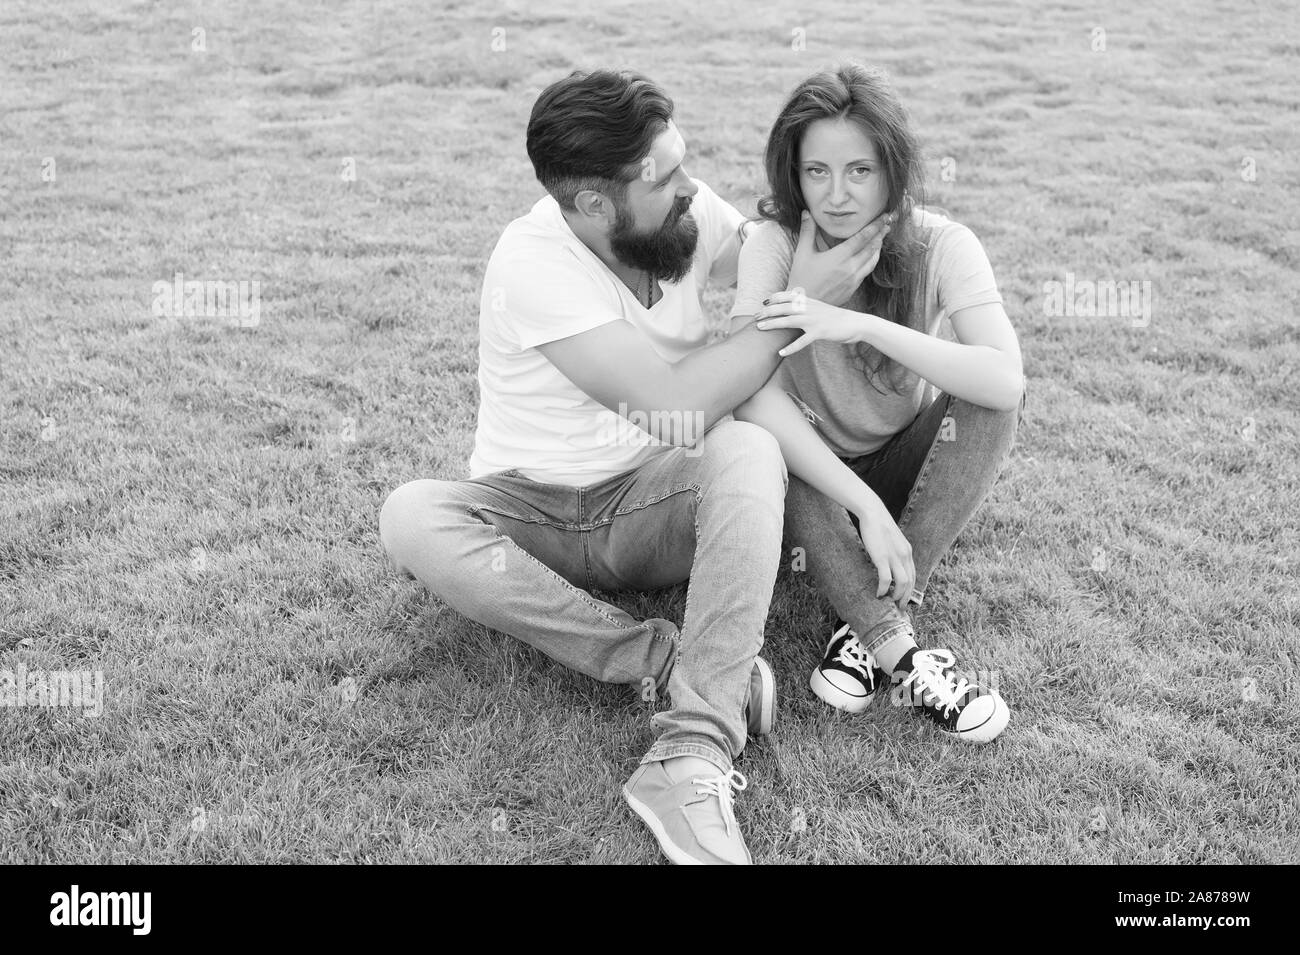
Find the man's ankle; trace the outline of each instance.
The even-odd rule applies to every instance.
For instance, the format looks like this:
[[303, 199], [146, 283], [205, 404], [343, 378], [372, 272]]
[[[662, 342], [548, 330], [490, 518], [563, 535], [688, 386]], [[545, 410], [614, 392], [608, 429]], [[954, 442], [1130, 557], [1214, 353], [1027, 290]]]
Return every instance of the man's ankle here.
[[713, 777], [723, 773], [708, 760], [698, 756], [689, 755], [666, 758], [660, 762], [665, 772], [675, 785], [694, 778]]

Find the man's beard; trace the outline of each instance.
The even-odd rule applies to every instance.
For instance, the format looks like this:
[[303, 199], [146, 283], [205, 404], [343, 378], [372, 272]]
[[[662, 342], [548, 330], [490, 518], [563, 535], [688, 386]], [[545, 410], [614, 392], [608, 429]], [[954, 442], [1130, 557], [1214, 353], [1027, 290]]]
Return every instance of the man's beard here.
[[690, 270], [699, 238], [698, 225], [689, 213], [690, 199], [682, 198], [675, 206], [668, 220], [656, 230], [648, 233], [636, 233], [632, 216], [623, 204], [616, 205], [616, 218], [609, 234], [611, 249], [620, 262], [631, 268], [650, 272], [656, 279], [673, 283], [681, 281]]

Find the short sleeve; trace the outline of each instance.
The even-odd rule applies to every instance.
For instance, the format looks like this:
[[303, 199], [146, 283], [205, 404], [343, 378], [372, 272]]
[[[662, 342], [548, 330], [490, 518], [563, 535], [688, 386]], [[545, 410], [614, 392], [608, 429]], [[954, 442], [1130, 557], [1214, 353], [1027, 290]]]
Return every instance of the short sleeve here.
[[745, 218], [735, 207], [721, 198], [704, 182], [693, 179], [699, 190], [692, 204], [694, 216], [700, 228], [699, 243], [707, 258], [707, 282], [726, 288], [732, 287], [736, 284], [738, 256], [740, 248], [739, 227]]
[[623, 317], [616, 293], [599, 277], [594, 276], [572, 251], [556, 243], [521, 242], [507, 250], [499, 249], [494, 253], [485, 277], [481, 313], [483, 322], [493, 322], [501, 339], [523, 350], [575, 335]]
[[732, 334], [747, 325], [769, 295], [785, 289], [793, 259], [794, 241], [776, 221], [763, 220], [752, 229], [740, 252], [738, 266], [737, 295], [729, 314]]
[[954, 224], [942, 231], [931, 254], [934, 272], [933, 279], [939, 306], [948, 316], [970, 307], [988, 304], [1001, 304], [1003, 300], [998, 289], [989, 260], [980, 242], [969, 228], [958, 224]]

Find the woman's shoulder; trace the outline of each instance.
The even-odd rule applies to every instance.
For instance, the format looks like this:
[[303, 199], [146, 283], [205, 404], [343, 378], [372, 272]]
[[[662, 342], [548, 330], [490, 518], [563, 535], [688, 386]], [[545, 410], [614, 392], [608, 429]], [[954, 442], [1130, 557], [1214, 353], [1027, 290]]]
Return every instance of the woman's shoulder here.
[[772, 220], [762, 219], [754, 222], [747, 234], [740, 252], [740, 272], [751, 274], [763, 274], [788, 271], [792, 261], [796, 244], [795, 240], [780, 223]]
[[970, 238], [975, 239], [974, 233], [965, 225], [951, 218], [943, 209], [915, 208], [912, 214], [912, 220], [919, 233], [927, 238], [927, 245], [932, 249], [939, 243]]
[[918, 207], [913, 209], [912, 220], [917, 229], [936, 237], [956, 231], [969, 231], [966, 227], [949, 216], [945, 210], [934, 208], [924, 208]]
[[917, 208], [913, 212], [913, 221], [925, 247], [925, 254], [932, 266], [940, 260], [947, 261], [953, 259], [962, 260], [983, 254], [982, 243], [969, 227], [952, 219], [942, 210]]
[[746, 244], [752, 242], [761, 247], [775, 249], [793, 249], [796, 244], [796, 237], [777, 221], [764, 218], [752, 220], [752, 224], [747, 234]]

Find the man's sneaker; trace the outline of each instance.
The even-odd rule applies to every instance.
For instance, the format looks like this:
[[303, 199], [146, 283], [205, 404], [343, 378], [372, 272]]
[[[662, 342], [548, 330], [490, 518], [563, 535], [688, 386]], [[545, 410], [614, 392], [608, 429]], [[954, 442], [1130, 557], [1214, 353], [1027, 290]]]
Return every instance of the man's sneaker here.
[[717, 864], [724, 865], [752, 865], [752, 858], [740, 832], [733, 811], [733, 789], [742, 790], [748, 785], [745, 777], [736, 770], [714, 776], [696, 777], [675, 785], [659, 761], [641, 765], [624, 786], [623, 794], [630, 807], [648, 826], [665, 854], [673, 863], [681, 865]]
[[1009, 721], [1009, 709], [997, 693], [958, 677], [953, 671], [955, 658], [951, 651], [910, 648], [900, 661], [893, 676], [892, 704], [896, 706], [913, 706], [935, 721], [943, 732], [962, 740], [974, 743], [989, 743], [1000, 734]]
[[874, 657], [862, 647], [855, 632], [848, 623], [843, 623], [832, 635], [822, 662], [811, 674], [810, 687], [818, 697], [833, 707], [852, 713], [863, 713], [870, 704], [876, 691], [885, 681], [885, 674], [876, 664]]
[[765, 736], [771, 733], [775, 718], [776, 696], [774, 675], [769, 664], [762, 657], [756, 657], [751, 674], [748, 697], [745, 710], [749, 735], [755, 737]]

